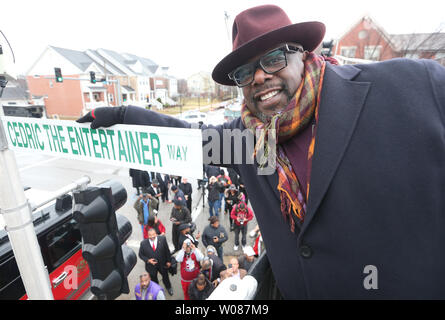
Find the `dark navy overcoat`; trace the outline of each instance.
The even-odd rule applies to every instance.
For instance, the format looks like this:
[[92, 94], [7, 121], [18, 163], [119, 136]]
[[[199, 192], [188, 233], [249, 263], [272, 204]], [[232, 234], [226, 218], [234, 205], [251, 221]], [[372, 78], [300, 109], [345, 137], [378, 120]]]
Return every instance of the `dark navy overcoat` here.
[[[258, 175], [256, 164], [239, 164], [233, 166], [242, 176], [266, 245], [268, 257], [281, 294], [287, 299], [402, 299], [445, 298], [445, 68], [432, 61], [396, 59], [378, 63], [350, 66], [327, 66], [322, 90], [307, 212], [303, 225], [293, 234], [281, 214], [276, 172], [270, 175]], [[190, 127], [186, 122], [135, 107], [129, 107], [125, 114], [125, 124]], [[222, 136], [223, 129], [245, 128], [239, 118], [230, 123], [215, 127]]]

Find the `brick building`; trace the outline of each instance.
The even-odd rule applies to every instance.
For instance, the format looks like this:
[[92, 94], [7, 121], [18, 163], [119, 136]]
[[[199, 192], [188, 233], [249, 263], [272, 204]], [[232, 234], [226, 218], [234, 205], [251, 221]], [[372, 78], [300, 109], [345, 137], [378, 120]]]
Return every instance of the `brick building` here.
[[338, 40], [333, 49], [335, 55], [354, 59], [361, 59], [375, 61], [381, 61], [393, 58], [401, 57], [410, 58], [422, 58], [433, 59], [445, 66], [445, 33], [438, 32], [432, 33], [394, 34], [389, 34], [376, 22], [368, 16], [364, 16], [356, 23], [342, 36]]
[[[103, 49], [80, 51], [48, 46], [28, 71], [26, 77], [30, 93], [37, 96], [46, 96], [46, 110], [49, 117], [56, 116], [66, 119], [74, 119], [97, 107], [103, 106], [130, 105], [145, 107], [152, 103], [158, 108], [162, 108], [162, 104], [153, 102], [160, 94], [151, 83], [151, 78], [161, 79], [166, 76], [160, 75], [161, 68], [149, 59], [126, 53], [118, 53], [111, 50]], [[63, 76], [63, 83], [56, 82], [54, 78], [54, 67], [60, 68]], [[89, 80], [91, 71], [95, 72], [97, 82], [92, 84]], [[163, 97], [169, 97], [169, 90], [161, 88]], [[177, 92], [177, 88], [172, 88], [172, 76], [168, 80], [171, 91]], [[101, 79], [108, 80], [101, 83]], [[166, 73], [164, 68], [161, 73]], [[165, 99], [160, 99], [165, 103]]]

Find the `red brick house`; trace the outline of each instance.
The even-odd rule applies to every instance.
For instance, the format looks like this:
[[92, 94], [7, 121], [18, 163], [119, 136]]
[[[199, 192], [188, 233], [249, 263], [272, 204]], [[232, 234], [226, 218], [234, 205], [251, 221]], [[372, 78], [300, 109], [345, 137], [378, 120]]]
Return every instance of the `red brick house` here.
[[[102, 106], [133, 105], [145, 108], [151, 103], [161, 109], [163, 104], [156, 105], [156, 99], [160, 98], [162, 102], [171, 104], [175, 103], [169, 96], [177, 94], [177, 83], [174, 77], [167, 75], [168, 67], [161, 68], [151, 60], [127, 53], [120, 53], [106, 49], [80, 51], [63, 48], [48, 46], [27, 72], [26, 77], [30, 93], [35, 96], [45, 96], [48, 117], [57, 116], [66, 119], [75, 119], [89, 111]], [[60, 68], [62, 72], [63, 82], [55, 82], [54, 67]], [[97, 83], [90, 83], [90, 72], [95, 72]], [[108, 80], [102, 83], [100, 79]]]
[[339, 38], [333, 49], [334, 55], [350, 58], [350, 62], [356, 59], [360, 59], [376, 61], [381, 61], [397, 57], [434, 59], [445, 66], [445, 33], [437, 32], [433, 33], [403, 34], [389, 34], [378, 24], [368, 16], [364, 16], [346, 32], [343, 36]]

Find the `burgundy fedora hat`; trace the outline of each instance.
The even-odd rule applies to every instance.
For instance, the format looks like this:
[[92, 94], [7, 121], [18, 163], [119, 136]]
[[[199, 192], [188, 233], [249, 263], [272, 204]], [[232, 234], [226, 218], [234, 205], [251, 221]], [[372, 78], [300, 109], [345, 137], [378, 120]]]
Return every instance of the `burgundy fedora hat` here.
[[293, 42], [301, 44], [305, 50], [312, 51], [320, 44], [323, 39], [325, 32], [325, 24], [315, 21], [292, 24], [288, 16], [280, 7], [273, 5], [263, 5], [248, 9], [237, 15], [234, 21], [232, 32], [233, 47], [232, 52], [225, 57], [217, 64], [212, 73], [213, 79], [218, 83], [225, 85], [234, 86], [235, 84], [228, 76], [229, 73], [252, 58], [271, 49], [280, 44], [286, 42]]

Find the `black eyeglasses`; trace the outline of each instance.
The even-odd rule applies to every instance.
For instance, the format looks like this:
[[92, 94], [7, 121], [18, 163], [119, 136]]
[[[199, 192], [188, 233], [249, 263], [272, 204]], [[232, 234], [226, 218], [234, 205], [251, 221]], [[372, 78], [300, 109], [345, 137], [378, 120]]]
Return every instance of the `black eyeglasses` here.
[[252, 83], [254, 79], [254, 75], [259, 65], [265, 73], [269, 74], [273, 74], [282, 70], [287, 66], [287, 60], [286, 53], [304, 52], [302, 48], [286, 44], [282, 47], [273, 50], [263, 56], [258, 60], [241, 66], [236, 69], [227, 75], [228, 77], [235, 82], [238, 87], [243, 87], [248, 85]]

